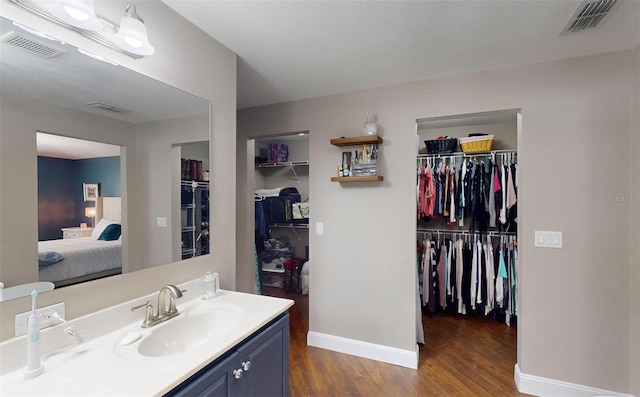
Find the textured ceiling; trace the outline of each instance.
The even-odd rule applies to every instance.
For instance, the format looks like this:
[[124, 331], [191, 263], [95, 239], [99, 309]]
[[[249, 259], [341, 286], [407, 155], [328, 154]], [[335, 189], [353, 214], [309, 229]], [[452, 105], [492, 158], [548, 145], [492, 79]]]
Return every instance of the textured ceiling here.
[[120, 156], [120, 146], [113, 145], [60, 136], [46, 133], [36, 132], [37, 152], [39, 156], [68, 159], [73, 160]]
[[167, 5], [238, 54], [238, 107], [243, 108], [427, 79], [434, 77], [502, 68], [633, 48], [640, 43], [640, 1], [624, 1], [598, 28], [576, 34], [559, 36], [565, 25], [580, 4], [580, 0], [439, 1], [218, 1], [162, 0]]

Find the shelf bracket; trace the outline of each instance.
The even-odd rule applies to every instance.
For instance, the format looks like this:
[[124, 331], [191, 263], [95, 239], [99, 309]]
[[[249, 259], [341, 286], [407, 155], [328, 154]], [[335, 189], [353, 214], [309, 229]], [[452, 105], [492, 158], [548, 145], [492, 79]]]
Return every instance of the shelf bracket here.
[[294, 179], [298, 182], [300, 182], [300, 179], [298, 175], [295, 170], [295, 168], [293, 164], [290, 164], [290, 168], [294, 175]]
[[291, 223], [290, 228], [296, 236], [298, 240], [301, 240], [301, 238], [299, 234], [297, 232], [293, 226], [293, 223], [292, 225]]

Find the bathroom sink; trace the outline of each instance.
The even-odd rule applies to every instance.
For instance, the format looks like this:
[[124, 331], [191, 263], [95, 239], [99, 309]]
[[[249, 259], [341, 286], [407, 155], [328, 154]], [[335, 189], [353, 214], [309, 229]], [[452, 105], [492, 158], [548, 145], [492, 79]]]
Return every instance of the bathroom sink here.
[[234, 310], [223, 308], [219, 308], [214, 310], [198, 313], [183, 314], [151, 329], [150, 333], [139, 343], [137, 350], [140, 355], [150, 357], [159, 357], [177, 354], [197, 348], [223, 335], [233, 329], [239, 322], [239, 314]]

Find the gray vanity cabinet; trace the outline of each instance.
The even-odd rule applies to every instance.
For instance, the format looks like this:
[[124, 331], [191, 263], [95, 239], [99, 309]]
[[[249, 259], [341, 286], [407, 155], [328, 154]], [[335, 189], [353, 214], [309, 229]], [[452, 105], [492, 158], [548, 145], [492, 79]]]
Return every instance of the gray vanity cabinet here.
[[226, 397], [265, 396], [289, 396], [289, 313], [284, 313], [274, 320], [247, 338], [222, 357], [213, 362], [167, 394], [169, 396], [222, 396]]
[[239, 380], [240, 396], [289, 396], [289, 318], [288, 313], [254, 337], [249, 339], [237, 350], [241, 362], [241, 366], [250, 363], [248, 369], [243, 372]]

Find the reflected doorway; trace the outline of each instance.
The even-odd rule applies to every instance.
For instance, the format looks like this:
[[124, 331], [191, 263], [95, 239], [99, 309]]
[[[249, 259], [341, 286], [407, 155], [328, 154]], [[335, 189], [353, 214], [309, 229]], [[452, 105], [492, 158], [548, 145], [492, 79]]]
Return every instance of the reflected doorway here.
[[[100, 143], [41, 132], [36, 135], [38, 154], [37, 160], [38, 180], [38, 222], [39, 280], [52, 282], [59, 287], [122, 273], [121, 204], [121, 146]], [[110, 236], [102, 235], [106, 227], [112, 223], [117, 225], [108, 228], [115, 231]]]

